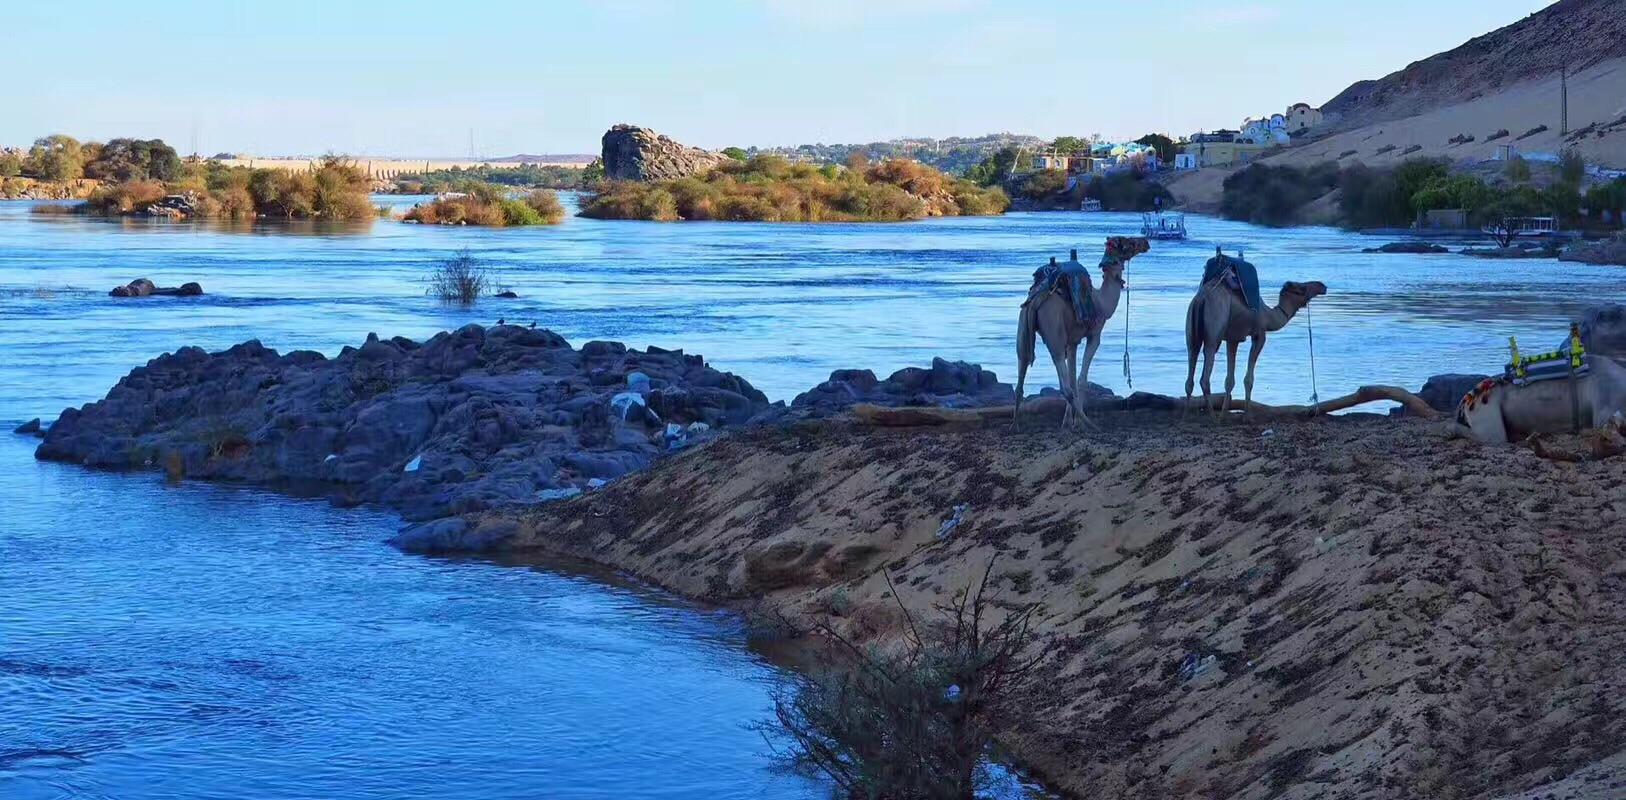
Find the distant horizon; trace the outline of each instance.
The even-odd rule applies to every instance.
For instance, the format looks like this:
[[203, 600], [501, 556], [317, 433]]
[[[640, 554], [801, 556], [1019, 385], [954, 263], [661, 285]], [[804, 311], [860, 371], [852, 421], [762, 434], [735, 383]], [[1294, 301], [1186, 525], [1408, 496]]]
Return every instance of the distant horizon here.
[[[1038, 1], [1015, 12], [990, 0], [714, 0], [699, 5], [671, 0], [610, 0], [532, 5], [499, 0], [466, 0], [456, 19], [419, 0], [344, 3], [286, 0], [274, 6], [172, 0], [163, 15], [130, 15], [110, 0], [88, 0], [71, 8], [24, 5], [6, 12], [13, 61], [50, 67], [9, 88], [0, 142], [19, 147], [54, 132], [97, 141], [122, 136], [164, 139], [181, 152], [280, 155], [302, 153], [438, 153], [428, 160], [487, 160], [522, 153], [594, 153], [603, 130], [625, 120], [707, 149], [889, 141], [922, 131], [1021, 130], [1045, 139], [1066, 135], [1132, 139], [1153, 131], [1179, 136], [1225, 127], [1305, 101], [1318, 107], [1354, 82], [1381, 77], [1541, 10], [1542, 0], [1485, 0], [1462, 9], [1388, 0], [1324, 7], [1277, 0], [1243, 0], [1223, 7], [1196, 0], [1159, 0], [1111, 19], [1079, 4]], [[186, 53], [186, 81], [108, 80], [143, 68], [132, 62], [132, 41], [145, 53]]]

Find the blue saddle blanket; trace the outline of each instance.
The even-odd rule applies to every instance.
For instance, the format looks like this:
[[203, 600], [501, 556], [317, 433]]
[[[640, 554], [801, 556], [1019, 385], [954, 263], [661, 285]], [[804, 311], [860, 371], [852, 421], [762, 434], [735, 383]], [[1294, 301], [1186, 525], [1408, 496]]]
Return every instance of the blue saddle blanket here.
[[1232, 284], [1228, 277], [1227, 284], [1239, 289], [1247, 305], [1254, 310], [1262, 310], [1264, 307], [1259, 288], [1258, 276], [1254, 266], [1245, 260], [1224, 255], [1217, 255], [1206, 262], [1202, 281], [1204, 285], [1230, 271], [1234, 274], [1236, 283]]
[[1055, 291], [1061, 291], [1071, 304], [1076, 320], [1080, 323], [1086, 323], [1094, 314], [1089, 274], [1087, 268], [1075, 259], [1064, 262], [1044, 265], [1034, 273], [1034, 284], [1029, 293], [1029, 298]]

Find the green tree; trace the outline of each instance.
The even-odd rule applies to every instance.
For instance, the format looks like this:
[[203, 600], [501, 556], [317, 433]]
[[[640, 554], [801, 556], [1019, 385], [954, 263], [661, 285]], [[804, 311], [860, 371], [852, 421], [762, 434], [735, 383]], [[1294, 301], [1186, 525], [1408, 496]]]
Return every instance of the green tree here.
[[116, 137], [93, 151], [89, 144], [82, 149], [85, 159], [84, 173], [87, 177], [116, 181], [145, 180], [173, 181], [181, 174], [183, 162], [176, 151], [160, 139], [144, 140]]
[[750, 155], [744, 149], [732, 146], [723, 149], [721, 153], [727, 157], [737, 161], [746, 161]]
[[1010, 175], [1018, 160], [1019, 152], [1015, 147], [1007, 147], [996, 151], [968, 170], [965, 177], [982, 186], [993, 186], [1002, 182]]
[[1515, 154], [1508, 162], [1506, 168], [1506, 176], [1515, 183], [1525, 183], [1531, 180], [1531, 170], [1527, 161], [1521, 156]]
[[2, 150], [0, 154], [0, 178], [8, 178], [20, 175], [23, 167], [23, 158], [19, 152], [12, 150]]
[[59, 133], [36, 140], [24, 164], [23, 171], [38, 179], [50, 181], [71, 181], [83, 177], [83, 158], [81, 142], [71, 137]]
[[1562, 153], [1560, 159], [1560, 181], [1578, 189], [1586, 176], [1586, 164], [1581, 153], [1576, 148], [1567, 148]]
[[1088, 152], [1090, 146], [1088, 141], [1080, 137], [1068, 136], [1058, 136], [1051, 144], [1052, 149], [1061, 154], [1075, 154]]
[[581, 178], [583, 186], [591, 188], [602, 182], [605, 178], [605, 174], [603, 162], [601, 158], [595, 158], [584, 168]]
[[1166, 164], [1171, 163], [1175, 160], [1177, 149], [1175, 142], [1166, 135], [1158, 133], [1150, 133], [1136, 140], [1136, 143], [1154, 148], [1160, 161]]

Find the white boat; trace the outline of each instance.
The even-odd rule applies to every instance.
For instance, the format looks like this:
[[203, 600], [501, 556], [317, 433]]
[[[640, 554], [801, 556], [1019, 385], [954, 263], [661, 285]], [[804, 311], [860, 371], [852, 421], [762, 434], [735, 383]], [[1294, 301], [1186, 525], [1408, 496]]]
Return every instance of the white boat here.
[[1187, 235], [1184, 213], [1168, 213], [1157, 211], [1142, 214], [1142, 235], [1150, 239], [1165, 240], [1184, 240]]
[[1516, 217], [1506, 219], [1504, 223], [1487, 225], [1482, 228], [1482, 232], [1494, 236], [1505, 232], [1514, 238], [1547, 237], [1557, 236], [1560, 232], [1557, 217], [1545, 216], [1547, 217]]
[[1093, 198], [1085, 198], [1080, 205], [1080, 210], [1086, 212], [1101, 212], [1103, 208], [1101, 201]]

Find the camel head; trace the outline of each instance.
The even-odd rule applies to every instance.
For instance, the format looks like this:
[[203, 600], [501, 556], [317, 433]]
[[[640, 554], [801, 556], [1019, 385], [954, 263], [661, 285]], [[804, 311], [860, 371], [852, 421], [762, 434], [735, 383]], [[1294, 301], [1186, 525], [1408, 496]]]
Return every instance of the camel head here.
[[1106, 257], [1110, 259], [1116, 259], [1127, 262], [1135, 256], [1149, 251], [1149, 240], [1145, 237], [1114, 236], [1107, 239], [1106, 244]]
[[1327, 293], [1326, 285], [1318, 281], [1302, 282], [1289, 281], [1284, 284], [1280, 294], [1281, 305], [1292, 308], [1296, 310], [1305, 306], [1313, 299]]
[[1134, 237], [1116, 236], [1107, 238], [1105, 253], [1099, 265], [1104, 277], [1111, 279], [1120, 285], [1126, 284], [1122, 272], [1130, 259], [1149, 250], [1149, 241], [1144, 237]]

